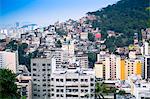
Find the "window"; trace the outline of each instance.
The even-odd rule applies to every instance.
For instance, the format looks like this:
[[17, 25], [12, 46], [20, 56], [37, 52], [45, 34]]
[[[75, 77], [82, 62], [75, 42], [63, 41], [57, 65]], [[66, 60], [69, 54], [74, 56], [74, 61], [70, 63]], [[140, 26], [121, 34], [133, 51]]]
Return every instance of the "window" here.
[[36, 71], [35, 67], [34, 69], [33, 67], [33, 71]]
[[34, 94], [34, 96], [37, 96], [37, 94]]
[[33, 63], [33, 66], [36, 66], [36, 63]]
[[45, 64], [42, 64], [42, 66], [45, 66]]
[[54, 96], [53, 92], [51, 95], [52, 96]]
[[91, 82], [91, 86], [94, 86], [93, 82], [92, 84]]
[[63, 79], [60, 79], [61, 82], [63, 82]]
[[88, 92], [87, 88], [86, 90], [85, 88], [85, 92]]
[[42, 71], [45, 71], [45, 69], [42, 69]]
[[91, 77], [91, 81], [94, 81], [93, 77], [92, 79]]
[[59, 92], [59, 89], [57, 89], [56, 92]]
[[63, 94], [61, 94], [61, 97], [63, 97]]
[[71, 79], [66, 79], [66, 81], [71, 81]]
[[52, 91], [54, 91], [53, 87], [51, 90]]
[[78, 81], [78, 79], [73, 79], [74, 82]]
[[84, 92], [83, 88], [82, 90], [81, 88], [81, 92]]
[[51, 81], [55, 80], [53, 79], [55, 78], [51, 78]]
[[56, 82], [59, 82], [59, 79], [56, 79]]
[[47, 64], [47, 66], [50, 66], [50, 64]]
[[50, 97], [50, 95], [47, 96]]

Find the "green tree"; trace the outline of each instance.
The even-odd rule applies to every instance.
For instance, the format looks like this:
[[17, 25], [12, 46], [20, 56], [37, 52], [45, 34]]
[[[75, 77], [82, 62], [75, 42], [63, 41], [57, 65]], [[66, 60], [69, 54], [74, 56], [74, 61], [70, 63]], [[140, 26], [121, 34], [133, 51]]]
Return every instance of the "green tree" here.
[[55, 44], [56, 47], [61, 48], [62, 46], [62, 44], [60, 40], [58, 40]]
[[22, 65], [26, 65], [29, 71], [30, 71], [30, 59], [26, 52], [27, 47], [28, 49], [28, 44], [26, 43], [21, 43], [23, 44], [19, 44], [18, 47], [18, 52], [19, 64]]
[[11, 70], [5, 69], [0, 69], [0, 99], [19, 99], [20, 96], [17, 92], [17, 85], [15, 83], [16, 79], [16, 75], [14, 73], [13, 74]]
[[95, 40], [94, 34], [92, 33], [88, 33], [88, 40], [94, 42]]
[[61, 36], [66, 35], [67, 35], [67, 32], [63, 29], [59, 28], [57, 29], [56, 27], [56, 33]]
[[6, 43], [6, 48], [4, 49], [10, 49], [12, 51], [16, 51], [17, 49], [17, 41], [15, 40], [11, 40], [7, 45]]
[[124, 95], [126, 92], [123, 90], [119, 90], [118, 94], [120, 95]]
[[98, 82], [96, 82], [95, 87], [95, 99], [104, 99], [104, 95], [106, 95], [110, 93], [114, 93], [115, 94], [117, 89], [118, 88], [116, 88], [112, 86], [111, 87], [106, 85], [106, 84]]
[[104, 91], [106, 91], [106, 86], [104, 86], [98, 82], [96, 82], [95, 87], [95, 99], [104, 99], [103, 92]]
[[97, 61], [97, 54], [92, 52], [90, 52], [89, 54], [88, 52], [88, 57], [89, 65], [93, 67], [95, 62]]

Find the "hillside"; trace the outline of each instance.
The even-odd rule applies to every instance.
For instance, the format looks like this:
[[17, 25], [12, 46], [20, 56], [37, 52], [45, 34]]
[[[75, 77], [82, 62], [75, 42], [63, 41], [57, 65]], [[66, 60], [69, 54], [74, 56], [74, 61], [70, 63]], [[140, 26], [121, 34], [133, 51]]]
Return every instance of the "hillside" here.
[[[141, 35], [140, 30], [148, 27], [148, 19], [150, 18], [150, 14], [149, 14], [148, 10], [146, 10], [150, 5], [150, 0], [123, 0], [119, 1], [115, 4], [107, 6], [107, 7], [97, 11], [93, 12], [88, 12], [87, 14], [91, 15], [95, 15], [97, 16], [97, 20], [91, 22], [91, 23], [94, 28], [98, 27], [102, 30], [102, 34], [103, 38], [106, 38], [107, 34], [106, 31], [108, 30], [112, 30], [116, 32], [123, 33], [123, 36], [118, 39], [120, 39], [120, 43], [122, 43], [122, 46], [131, 44], [132, 42], [133, 44], [133, 37], [134, 33], [140, 33], [139, 38], [141, 38]], [[111, 38], [111, 40], [109, 39], [108, 38], [106, 43], [110, 43], [108, 42], [116, 39], [118, 38]], [[110, 47], [111, 47], [110, 45], [117, 46], [121, 45], [119, 44], [120, 45], [113, 44], [109, 44]]]

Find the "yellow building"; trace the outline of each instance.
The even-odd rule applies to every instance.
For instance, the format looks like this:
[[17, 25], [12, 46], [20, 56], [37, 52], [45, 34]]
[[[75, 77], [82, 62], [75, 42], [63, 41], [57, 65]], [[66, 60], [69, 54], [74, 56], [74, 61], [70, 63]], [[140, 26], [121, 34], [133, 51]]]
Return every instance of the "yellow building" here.
[[104, 77], [103, 73], [104, 75], [104, 65], [101, 63], [95, 63], [95, 65], [94, 69], [96, 78], [103, 78]]
[[106, 56], [105, 59], [106, 60], [104, 60], [100, 63], [96, 63], [95, 66], [95, 72], [97, 76], [98, 77], [103, 78], [107, 80], [109, 79], [114, 80], [120, 79], [121, 80], [126, 80], [128, 77], [129, 76], [132, 74], [137, 74], [135, 75], [141, 76], [142, 74], [142, 63], [140, 59], [123, 59], [119, 56], [113, 55], [108, 55], [110, 56]]
[[135, 74], [141, 76], [142, 74], [142, 65], [141, 60], [137, 59], [121, 59], [120, 62], [120, 72], [121, 70], [120, 75], [120, 80], [126, 80], [128, 77], [129, 76], [132, 74]]
[[125, 75], [125, 61], [126, 60], [122, 59], [120, 61], [120, 80], [124, 80], [127, 79]]

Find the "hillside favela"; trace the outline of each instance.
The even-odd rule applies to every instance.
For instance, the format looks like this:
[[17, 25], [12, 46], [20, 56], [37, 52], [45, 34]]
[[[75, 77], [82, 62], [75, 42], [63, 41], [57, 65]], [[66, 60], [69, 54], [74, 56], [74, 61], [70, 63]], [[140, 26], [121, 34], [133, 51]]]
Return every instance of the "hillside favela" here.
[[0, 0], [0, 99], [150, 99], [150, 0]]

